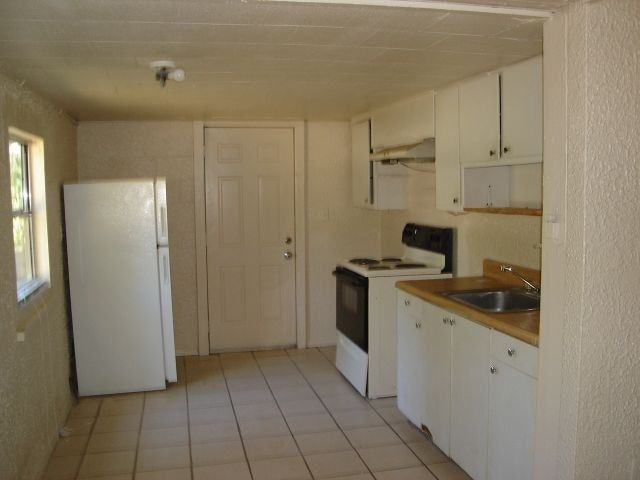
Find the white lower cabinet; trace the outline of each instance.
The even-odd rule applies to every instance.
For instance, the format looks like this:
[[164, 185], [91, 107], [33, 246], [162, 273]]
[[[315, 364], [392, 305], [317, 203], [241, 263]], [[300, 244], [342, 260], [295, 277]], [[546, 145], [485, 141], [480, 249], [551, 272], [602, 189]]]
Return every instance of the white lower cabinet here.
[[511, 480], [515, 478], [529, 480], [533, 479], [533, 447], [537, 382], [536, 378], [538, 349], [501, 333], [493, 331], [491, 341], [491, 366], [490, 385], [488, 451], [488, 480]]
[[451, 314], [427, 302], [423, 302], [423, 327], [425, 338], [422, 346], [424, 362], [422, 366], [422, 377], [425, 384], [425, 403], [422, 422], [431, 433], [433, 441], [445, 454], [449, 455], [450, 439], [451, 385]]
[[425, 427], [431, 432], [434, 443], [457, 463], [475, 480], [528, 480], [532, 478], [533, 434], [535, 415], [537, 348], [449, 312], [402, 291], [398, 291], [398, 408], [419, 428]]
[[425, 398], [425, 378], [422, 374], [423, 365], [425, 364], [424, 350], [425, 339], [422, 315], [422, 305], [424, 301], [398, 290], [397, 303], [397, 330], [398, 346], [397, 363], [398, 367], [397, 386], [397, 405], [400, 411], [413, 423], [420, 428], [423, 422]]
[[474, 480], [482, 480], [486, 479], [489, 396], [490, 329], [468, 320], [452, 315], [454, 323], [452, 327], [451, 356], [451, 426], [450, 457], [464, 469]]

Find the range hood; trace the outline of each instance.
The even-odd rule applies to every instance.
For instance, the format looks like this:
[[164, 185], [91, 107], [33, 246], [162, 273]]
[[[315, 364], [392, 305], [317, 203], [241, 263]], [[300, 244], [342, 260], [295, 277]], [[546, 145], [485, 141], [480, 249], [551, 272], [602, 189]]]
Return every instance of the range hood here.
[[379, 150], [370, 154], [370, 161], [407, 161], [429, 163], [435, 162], [435, 138], [427, 138], [418, 143]]

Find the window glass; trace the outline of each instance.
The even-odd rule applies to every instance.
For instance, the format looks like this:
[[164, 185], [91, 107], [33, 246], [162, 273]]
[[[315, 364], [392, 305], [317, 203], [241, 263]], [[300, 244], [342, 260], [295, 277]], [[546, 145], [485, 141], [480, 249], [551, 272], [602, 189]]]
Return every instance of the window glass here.
[[30, 207], [30, 188], [28, 164], [28, 144], [19, 141], [11, 140], [9, 147], [10, 167], [14, 249], [16, 269], [17, 285], [19, 296], [21, 289], [33, 282], [35, 278], [34, 271], [33, 237], [32, 213]]

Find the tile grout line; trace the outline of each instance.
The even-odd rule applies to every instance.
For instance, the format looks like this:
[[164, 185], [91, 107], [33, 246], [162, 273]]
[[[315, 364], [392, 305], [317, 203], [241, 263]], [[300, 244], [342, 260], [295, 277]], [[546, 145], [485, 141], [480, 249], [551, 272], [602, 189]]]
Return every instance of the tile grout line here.
[[[286, 425], [300, 455], [308, 471], [311, 478], [315, 478], [301, 449], [298, 442], [293, 433], [284, 413], [281, 408], [279, 402], [274, 394], [270, 384], [262, 369], [262, 367], [256, 357], [254, 352], [252, 352], [252, 356], [257, 364], [263, 378], [264, 379], [276, 405]], [[287, 358], [289, 358], [288, 353], [284, 350], [287, 354]]]
[[188, 372], [187, 363], [182, 356], [182, 369], [184, 377], [184, 385], [186, 405], [187, 415], [187, 438], [189, 453], [189, 471], [191, 480], [195, 479], [194, 478], [194, 470], [192, 450], [191, 435], [190, 412], [188, 386], [189, 377]]
[[[448, 460], [444, 462], [437, 462], [430, 464], [425, 463], [411, 448], [407, 442], [396, 432], [392, 425], [394, 425], [386, 420], [371, 403], [371, 399], [365, 397], [365, 400], [370, 407], [381, 417], [385, 425], [399, 438], [403, 445], [407, 447], [411, 452], [429, 472], [437, 479], [439, 478], [429, 467], [429, 465], [433, 465], [445, 463], [451, 463], [451, 458], [445, 455]], [[329, 363], [333, 364], [331, 359], [320, 349], [320, 353], [326, 358]], [[386, 398], [393, 398], [391, 397], [383, 397]], [[431, 440], [430, 443], [434, 443]], [[410, 468], [409, 466], [404, 468]], [[397, 407], [397, 402], [395, 406]]]
[[[88, 449], [89, 443], [94, 432], [96, 424], [100, 415], [104, 402], [104, 398], [101, 398], [96, 414], [88, 435], [87, 443], [85, 446], [74, 478], [80, 479], [80, 471], [83, 463], [84, 463], [86, 455], [88, 454]], [[78, 399], [79, 404], [80, 399]], [[69, 418], [67, 418], [68, 423]]]
[[[304, 379], [307, 384], [312, 390], [329, 415], [335, 423], [351, 447], [363, 464], [371, 476], [375, 479], [375, 474], [364, 460], [356, 448], [348, 437], [344, 432], [344, 430], [339, 424], [336, 420], [332, 412], [329, 410], [324, 401], [317, 392], [298, 365], [291, 356], [287, 350], [286, 352], [287, 354], [297, 370], [298, 370]], [[326, 358], [322, 352], [319, 353], [326, 359]], [[377, 410], [375, 413], [378, 415]], [[318, 349], [313, 349], [318, 351]]]
[[230, 392], [227, 378], [224, 367], [223, 360], [222, 356], [220, 356], [220, 365], [222, 374], [224, 379], [227, 392], [229, 396], [231, 406], [234, 416], [236, 426], [242, 447], [246, 463], [249, 470], [250, 476], [252, 480], [254, 480], [254, 476], [252, 468], [247, 455], [246, 448], [244, 442], [244, 438], [241, 431], [239, 422], [234, 402]]
[[136, 446], [134, 458], [134, 462], [132, 476], [132, 480], [134, 480], [137, 476], [137, 470], [136, 472], [137, 467], [142, 429], [145, 410], [146, 396], [146, 390], [143, 394], [143, 398], [142, 409], [140, 415], [140, 423], [138, 429], [138, 433], [136, 442]]

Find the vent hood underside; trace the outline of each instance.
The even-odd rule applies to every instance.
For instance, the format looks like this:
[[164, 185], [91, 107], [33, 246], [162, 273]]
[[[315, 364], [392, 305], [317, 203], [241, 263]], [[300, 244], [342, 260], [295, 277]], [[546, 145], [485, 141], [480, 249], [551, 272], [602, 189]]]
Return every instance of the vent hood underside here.
[[370, 154], [370, 161], [412, 161], [428, 163], [431, 162], [435, 162], [435, 138], [427, 138], [421, 142], [409, 145], [401, 146], [380, 150]]

